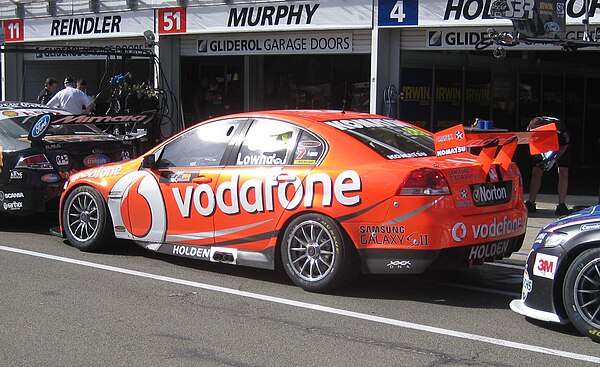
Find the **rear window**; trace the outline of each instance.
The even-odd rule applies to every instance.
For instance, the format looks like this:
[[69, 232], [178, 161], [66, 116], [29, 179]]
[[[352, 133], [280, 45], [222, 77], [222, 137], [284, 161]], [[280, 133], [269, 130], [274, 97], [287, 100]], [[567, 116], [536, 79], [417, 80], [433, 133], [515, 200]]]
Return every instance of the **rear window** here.
[[338, 128], [367, 146], [383, 157], [389, 159], [399, 159], [435, 156], [434, 143], [432, 134], [428, 132], [421, 130], [409, 124], [397, 120], [373, 118], [374, 119], [353, 119], [325, 121], [326, 124]]
[[[27, 138], [29, 132], [32, 126], [41, 114], [40, 115], [30, 116], [19, 116], [0, 120], [0, 134], [7, 136], [14, 139]], [[51, 125], [46, 134], [47, 136], [60, 135], [98, 134], [103, 132], [92, 125]]]

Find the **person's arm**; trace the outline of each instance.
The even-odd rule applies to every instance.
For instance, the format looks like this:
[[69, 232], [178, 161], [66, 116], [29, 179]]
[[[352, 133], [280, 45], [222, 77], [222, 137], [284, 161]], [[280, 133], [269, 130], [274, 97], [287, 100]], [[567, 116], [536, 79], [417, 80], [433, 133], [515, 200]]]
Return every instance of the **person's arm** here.
[[558, 151], [555, 157], [555, 159], [559, 159], [564, 153], [568, 147], [569, 144], [565, 144], [565, 145], [560, 146]]
[[58, 94], [55, 94], [46, 104], [47, 106], [52, 107], [60, 107], [60, 102], [58, 96]]

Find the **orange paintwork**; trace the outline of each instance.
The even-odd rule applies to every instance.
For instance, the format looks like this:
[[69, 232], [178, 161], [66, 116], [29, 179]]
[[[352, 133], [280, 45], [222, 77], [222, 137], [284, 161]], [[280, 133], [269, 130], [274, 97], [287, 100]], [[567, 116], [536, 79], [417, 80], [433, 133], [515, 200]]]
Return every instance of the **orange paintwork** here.
[[[475, 156], [463, 151], [457, 156], [451, 155], [396, 159], [386, 159], [327, 121], [354, 120], [369, 118], [390, 120], [385, 117], [352, 112], [326, 111], [267, 111], [232, 115], [241, 118], [259, 118], [281, 120], [301, 127], [327, 141], [327, 150], [319, 165], [241, 166], [186, 167], [165, 169], [141, 168], [144, 157], [155, 153], [185, 132], [172, 137], [141, 157], [130, 161], [98, 167], [72, 175], [61, 198], [61, 206], [71, 190], [82, 185], [92, 186], [105, 198], [111, 213], [116, 236], [148, 244], [164, 243], [235, 249], [252, 253], [273, 253], [288, 223], [300, 213], [317, 212], [333, 218], [346, 233], [359, 251], [384, 250], [437, 251], [494, 242], [494, 247], [482, 250], [475, 247], [467, 260], [478, 260], [482, 252], [494, 252], [504, 241], [525, 234], [527, 215], [523, 202], [519, 171], [514, 163], [506, 163], [506, 157], [482, 167]], [[397, 195], [411, 171], [432, 168], [442, 173], [449, 186], [449, 194], [417, 195]], [[510, 198], [500, 204], [476, 206], [474, 197], [477, 185], [497, 182], [501, 179], [507, 182]], [[178, 182], [159, 182], [161, 178], [175, 171], [190, 173]], [[413, 127], [416, 135], [432, 135], [427, 131]], [[251, 261], [246, 264], [273, 268], [273, 263], [255, 265]], [[390, 260], [398, 259], [392, 254]]]

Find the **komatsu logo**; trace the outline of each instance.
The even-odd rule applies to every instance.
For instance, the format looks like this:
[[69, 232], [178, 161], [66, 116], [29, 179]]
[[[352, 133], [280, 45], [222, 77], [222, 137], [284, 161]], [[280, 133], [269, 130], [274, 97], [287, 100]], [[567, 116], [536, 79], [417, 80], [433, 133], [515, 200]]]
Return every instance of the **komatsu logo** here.
[[248, 26], [252, 27], [261, 26], [276, 26], [281, 24], [285, 24], [289, 25], [293, 24], [297, 25], [302, 24], [311, 24], [312, 19], [320, 5], [318, 3], [313, 5], [309, 4], [269, 6], [251, 6], [239, 8], [230, 8], [229, 17], [227, 27], [244, 27]]

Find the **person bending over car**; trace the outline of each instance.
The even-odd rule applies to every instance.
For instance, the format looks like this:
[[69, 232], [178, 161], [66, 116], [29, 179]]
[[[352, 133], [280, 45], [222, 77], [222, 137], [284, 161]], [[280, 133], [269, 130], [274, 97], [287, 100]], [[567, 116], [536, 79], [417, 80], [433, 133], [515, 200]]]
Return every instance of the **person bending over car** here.
[[558, 204], [555, 211], [555, 215], [563, 215], [570, 214], [571, 210], [567, 208], [565, 203], [568, 186], [568, 172], [570, 163], [571, 149], [569, 149], [570, 138], [563, 123], [558, 118], [543, 116], [541, 117], [534, 117], [530, 122], [527, 129], [530, 130], [551, 123], [555, 123], [557, 129], [559, 145], [559, 150], [555, 152], [552, 151], [532, 156], [534, 166], [533, 166], [529, 190], [529, 199], [525, 203], [527, 208], [530, 213], [537, 211], [536, 204], [536, 198], [540, 190], [544, 172], [550, 171], [556, 164], [558, 171], [558, 184], [557, 188], [558, 196]]
[[91, 104], [87, 95], [79, 89], [76, 89], [75, 80], [68, 76], [64, 81], [65, 88], [57, 92], [47, 103], [48, 106], [63, 109], [74, 114], [88, 114], [91, 110], [93, 106], [93, 101]]

